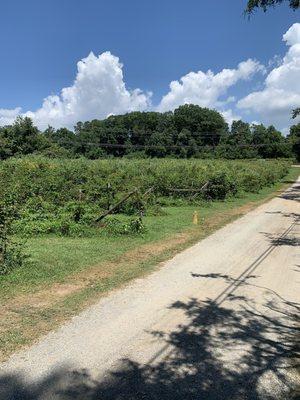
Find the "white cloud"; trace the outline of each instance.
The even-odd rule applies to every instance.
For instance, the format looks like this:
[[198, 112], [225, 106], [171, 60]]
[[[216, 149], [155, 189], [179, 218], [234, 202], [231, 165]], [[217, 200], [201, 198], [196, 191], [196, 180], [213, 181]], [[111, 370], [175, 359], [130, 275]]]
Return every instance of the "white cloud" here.
[[[204, 107], [219, 108], [233, 99], [230, 97], [224, 102], [220, 101], [220, 97], [225, 95], [230, 87], [234, 85], [240, 80], [246, 80], [251, 78], [253, 74], [259, 71], [264, 71], [264, 67], [256, 61], [249, 59], [248, 60], [240, 63], [236, 69], [224, 69], [220, 72], [215, 74], [210, 70], [206, 72], [201, 71], [195, 72], [191, 72], [184, 76], [178, 81], [172, 81], [170, 85], [170, 90], [162, 99], [158, 107], [158, 111], [165, 111], [172, 110], [183, 104], [196, 104]], [[227, 110], [227, 114], [231, 111]]]
[[[256, 119], [266, 124], [273, 124], [283, 129], [290, 125], [291, 110], [300, 106], [300, 23], [296, 23], [283, 35], [283, 39], [290, 48], [282, 59], [277, 56], [272, 59], [268, 67], [269, 72], [266, 77], [263, 86], [260, 84], [259, 89], [253, 89], [252, 93], [238, 101], [228, 91], [241, 80], [250, 80], [256, 72], [266, 73], [266, 69], [257, 61], [249, 59], [240, 63], [235, 69], [224, 69], [217, 73], [210, 71], [205, 72], [201, 71], [188, 73], [178, 80], [171, 82], [169, 91], [161, 100], [157, 107], [153, 107], [151, 103], [151, 93], [144, 92], [139, 89], [130, 90], [126, 86], [123, 75], [123, 67], [118, 58], [109, 52], [96, 56], [92, 53], [77, 63], [77, 73], [73, 84], [69, 87], [63, 88], [59, 95], [51, 95], [44, 99], [42, 106], [38, 110], [24, 112], [23, 115], [30, 116], [41, 129], [45, 128], [49, 124], [55, 127], [65, 126], [72, 128], [76, 122], [104, 118], [111, 114], [120, 114], [131, 111], [155, 109], [159, 111], [170, 111], [183, 104], [190, 103], [219, 110], [228, 123], [241, 118], [240, 114], [249, 121]], [[21, 109], [17, 108], [12, 110], [0, 109], [0, 126], [12, 123], [16, 116], [21, 113]], [[257, 87], [257, 81], [253, 84]]]
[[287, 42], [287, 45], [292, 46], [298, 44], [300, 44], [300, 23], [294, 23], [289, 29], [283, 36], [283, 40]]
[[[97, 57], [92, 53], [87, 57], [77, 63], [77, 74], [73, 85], [62, 89], [60, 95], [51, 95], [44, 99], [43, 103], [41, 108], [35, 111], [29, 111], [23, 114], [32, 118], [34, 122], [42, 129], [50, 125], [56, 127], [66, 126], [70, 128], [78, 121], [84, 121], [94, 119], [101, 119], [106, 117], [111, 114], [119, 114], [136, 110], [146, 110], [150, 105], [151, 93], [143, 93], [140, 89], [131, 90], [127, 89], [123, 77], [122, 65], [119, 61], [118, 57], [113, 56], [110, 52], [105, 52]], [[21, 112], [21, 108], [17, 108], [13, 110], [0, 109], [0, 125], [11, 124]]]
[[277, 66], [267, 75], [263, 89], [252, 93], [240, 100], [237, 105], [241, 109], [257, 112], [263, 123], [279, 125], [280, 128], [284, 128], [291, 123], [291, 112], [293, 108], [300, 106], [300, 23], [296, 23], [283, 35], [283, 39], [286, 43], [290, 47], [285, 56], [282, 60], [279, 66]]
[[14, 109], [0, 109], [0, 126], [9, 125], [13, 123], [15, 119], [21, 112], [21, 108], [19, 107], [18, 107]]
[[[62, 89], [60, 95], [51, 95], [45, 98], [41, 108], [35, 111], [29, 111], [22, 114], [32, 118], [34, 122], [42, 129], [50, 125], [56, 127], [66, 126], [70, 128], [78, 121], [84, 121], [96, 118], [101, 119], [111, 114], [120, 114], [131, 111], [151, 109], [151, 93], [145, 93], [138, 89], [132, 90], [127, 90], [123, 76], [122, 65], [117, 57], [113, 56], [109, 51], [97, 56], [92, 53], [87, 57], [78, 62], [76, 78], [72, 86]], [[240, 63], [236, 69], [224, 69], [215, 75], [211, 70], [205, 73], [201, 71], [189, 73], [179, 81], [175, 81], [170, 84], [170, 92], [163, 97], [158, 107], [158, 111], [169, 111], [184, 103], [191, 103], [214, 108], [219, 108], [229, 123], [240, 116], [235, 116], [232, 110], [226, 109], [227, 105], [235, 102], [235, 98], [231, 96], [221, 101], [220, 97], [226, 94], [228, 89], [240, 80], [249, 79], [255, 72], [264, 70], [262, 66], [257, 62], [250, 59]], [[7, 118], [0, 119], [0, 124], [12, 123], [16, 115], [20, 113], [21, 108], [13, 110], [4, 110]]]
[[224, 111], [221, 111], [221, 113], [223, 116], [226, 122], [231, 126], [232, 122], [238, 120], [242, 119], [242, 117], [236, 114], [233, 110], [229, 109], [228, 109]]
[[118, 57], [113, 56], [110, 52], [105, 52], [97, 57], [92, 53], [87, 57], [78, 62], [77, 67], [77, 74], [73, 85], [62, 89], [60, 95], [50, 95], [44, 100], [41, 108], [34, 112], [28, 111], [24, 115], [31, 117], [36, 124], [41, 128], [45, 128], [48, 124], [57, 127], [66, 126], [72, 128], [77, 121], [84, 121], [94, 119], [101, 119], [106, 117], [111, 114], [119, 114], [136, 110], [144, 110], [149, 108], [151, 93], [143, 93], [140, 89], [131, 90], [127, 89], [123, 77], [122, 65], [119, 61]]

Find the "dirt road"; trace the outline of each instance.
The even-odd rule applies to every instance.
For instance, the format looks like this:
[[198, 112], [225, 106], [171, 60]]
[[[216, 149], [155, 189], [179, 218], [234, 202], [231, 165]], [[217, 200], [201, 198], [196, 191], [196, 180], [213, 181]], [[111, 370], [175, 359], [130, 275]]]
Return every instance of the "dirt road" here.
[[114, 292], [58, 330], [48, 335], [33, 347], [15, 355], [0, 367], [0, 399], [38, 399], [133, 400], [226, 399], [230, 400], [255, 399], [291, 399], [293, 389], [297, 383], [297, 373], [291, 366], [295, 363], [297, 330], [297, 318], [299, 314], [300, 292], [299, 222], [300, 210], [300, 180], [289, 191], [253, 211], [177, 256], [148, 277], [136, 281], [123, 290]]

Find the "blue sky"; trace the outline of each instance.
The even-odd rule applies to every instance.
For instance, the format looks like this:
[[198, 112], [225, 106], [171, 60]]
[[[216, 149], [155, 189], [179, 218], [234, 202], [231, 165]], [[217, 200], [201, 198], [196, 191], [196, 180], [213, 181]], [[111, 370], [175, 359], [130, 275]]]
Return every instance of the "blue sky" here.
[[[225, 68], [237, 70], [238, 64], [250, 58], [257, 61], [266, 68], [265, 72], [258, 68], [248, 76], [240, 78], [218, 97], [218, 102], [207, 101], [209, 106], [225, 109], [219, 102], [227, 99], [233, 113], [246, 119], [271, 122], [270, 116], [261, 115], [254, 106], [237, 107], [237, 102], [254, 91], [264, 90], [265, 80], [270, 72], [283, 62], [280, 58], [270, 66], [269, 61], [274, 60], [274, 56], [284, 57], [288, 49], [286, 42], [282, 41], [283, 34], [295, 23], [297, 28], [293, 43], [297, 44], [299, 12], [293, 12], [283, 5], [266, 13], [258, 12], [249, 20], [242, 15], [247, 0], [229, 0], [215, 1], [193, 0], [183, 1], [175, 0], [129, 1], [119, 0], [102, 1], [98, 0], [26, 0], [2, 0], [0, 12], [0, 38], [1, 58], [0, 81], [0, 109], [7, 111], [19, 107], [25, 112], [34, 112], [42, 106], [43, 99], [50, 95], [58, 95], [63, 87], [72, 87], [77, 71], [76, 63], [89, 55], [91, 51], [97, 56], [107, 51], [119, 58], [123, 66], [124, 82], [129, 92], [139, 87], [145, 93], [149, 91], [153, 92], [151, 100], [142, 99], [128, 103], [125, 108], [116, 106], [112, 99], [104, 110], [99, 109], [99, 117], [116, 111], [124, 112], [133, 108], [142, 109], [155, 109], [169, 90], [170, 82], [178, 79], [193, 71], [206, 73], [209, 68], [216, 74]], [[93, 116], [97, 108], [90, 112], [79, 112], [78, 119]], [[274, 119], [284, 129], [288, 123], [287, 118]], [[98, 83], [102, 78], [100, 69], [96, 78]], [[38, 122], [43, 118], [47, 121], [47, 114], [43, 112]], [[72, 124], [74, 117], [66, 119], [66, 124]], [[94, 96], [89, 89], [88, 94]], [[107, 100], [105, 95], [102, 102]]]

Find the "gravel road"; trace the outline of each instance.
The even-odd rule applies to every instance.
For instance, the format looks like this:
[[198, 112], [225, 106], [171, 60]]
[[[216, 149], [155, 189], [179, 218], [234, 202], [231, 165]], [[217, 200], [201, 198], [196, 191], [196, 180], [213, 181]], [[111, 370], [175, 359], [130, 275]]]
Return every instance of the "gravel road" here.
[[293, 389], [297, 386], [298, 375], [292, 367], [296, 360], [297, 318], [299, 323], [300, 289], [299, 285], [300, 271], [299, 242], [300, 180], [288, 191], [223, 228], [175, 257], [149, 276], [135, 281], [124, 289], [112, 293], [79, 315], [55, 332], [50, 333], [34, 346], [14, 355], [0, 367], [0, 399], [44, 400], [48, 399], [123, 400], [209, 399], [252, 400], [291, 399]]

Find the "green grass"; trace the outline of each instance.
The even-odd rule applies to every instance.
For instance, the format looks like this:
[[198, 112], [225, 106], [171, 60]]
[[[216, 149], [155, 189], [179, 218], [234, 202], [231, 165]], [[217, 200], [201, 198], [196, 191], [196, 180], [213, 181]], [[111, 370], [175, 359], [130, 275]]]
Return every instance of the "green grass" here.
[[[42, 286], [48, 285], [58, 282], [66, 282], [69, 276], [92, 266], [105, 262], [114, 262], [127, 252], [144, 244], [162, 241], [176, 233], [183, 232], [192, 227], [192, 215], [196, 209], [200, 214], [200, 224], [197, 229], [201, 231], [206, 220], [217, 214], [223, 213], [248, 203], [262, 200], [282, 186], [282, 181], [270, 187], [266, 187], [258, 193], [245, 194], [237, 198], [231, 198], [224, 202], [215, 202], [201, 206], [165, 207], [166, 215], [160, 216], [145, 216], [145, 224], [148, 231], [142, 236], [123, 236], [111, 237], [101, 234], [97, 234], [91, 237], [75, 238], [52, 236], [33, 237], [27, 240], [26, 246], [30, 255], [30, 261], [23, 267], [0, 279], [0, 300], [6, 299], [22, 292], [32, 292], [37, 290]], [[297, 168], [292, 168], [289, 174], [284, 180], [291, 181], [297, 177], [298, 173]]]
[[[195, 207], [187, 206], [183, 207], [170, 207], [166, 208], [167, 215], [161, 216], [153, 216], [145, 217], [145, 223], [147, 227], [147, 232], [141, 236], [108, 236], [101, 234], [97, 234], [91, 237], [73, 238], [54, 236], [44, 236], [27, 239], [26, 246], [30, 255], [30, 262], [23, 267], [13, 272], [8, 276], [1, 278], [1, 289], [0, 298], [13, 295], [21, 292], [29, 292], [34, 290], [44, 284], [49, 284], [57, 282], [64, 282], [69, 275], [83, 270], [87, 267], [98, 264], [102, 262], [114, 262], [124, 253], [144, 244], [161, 240], [175, 233], [180, 232], [191, 226], [192, 217]], [[201, 209], [203, 217], [211, 212], [216, 207], [214, 206]]]
[[[0, 359], [4, 360], [17, 349], [31, 343], [42, 335], [57, 327], [64, 321], [95, 301], [103, 294], [153, 270], [158, 263], [165, 260], [251, 209], [276, 195], [298, 177], [299, 169], [293, 167], [284, 180], [257, 193], [247, 194], [221, 202], [214, 202], [209, 205], [196, 206], [166, 207], [167, 215], [146, 217], [147, 232], [142, 236], [109, 237], [101, 234], [86, 238], [72, 238], [49, 236], [30, 238], [26, 244], [31, 256], [30, 263], [6, 276], [0, 278], [0, 299], [3, 304], [3, 318], [0, 325]], [[86, 275], [94, 265], [97, 269], [110, 272], [107, 276], [95, 276], [94, 280], [78, 290], [60, 298], [51, 298], [53, 284], [76, 282], [76, 273], [83, 271]], [[45, 305], [33, 304], [35, 297], [31, 293], [37, 292], [37, 294], [50, 287], [48, 301]], [[128, 252], [145, 248], [145, 245], [153, 247], [153, 252], [148, 252], [145, 257], [134, 259], [134, 254], [128, 257]], [[184, 241], [163, 248], [156, 246], [170, 242], [179, 233], [185, 233]], [[200, 215], [200, 225], [192, 226], [192, 215], [196, 209]]]

